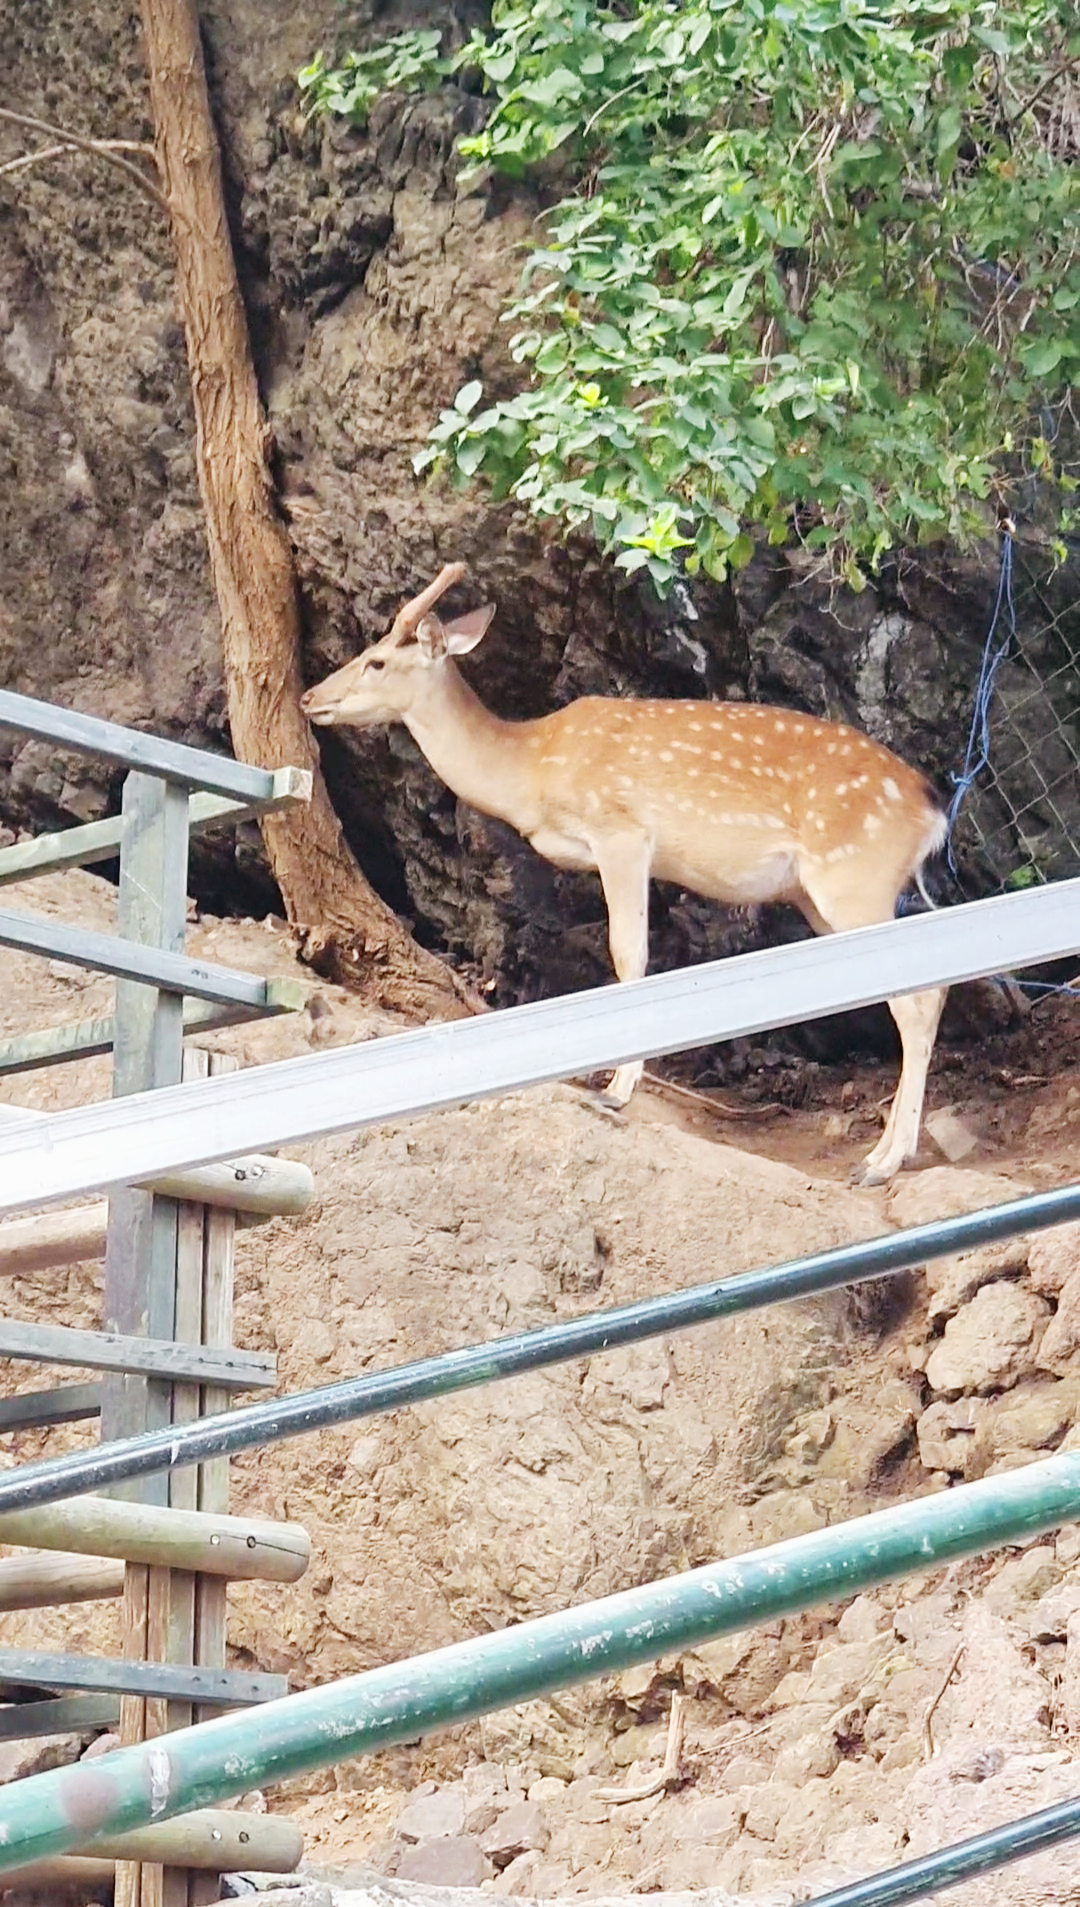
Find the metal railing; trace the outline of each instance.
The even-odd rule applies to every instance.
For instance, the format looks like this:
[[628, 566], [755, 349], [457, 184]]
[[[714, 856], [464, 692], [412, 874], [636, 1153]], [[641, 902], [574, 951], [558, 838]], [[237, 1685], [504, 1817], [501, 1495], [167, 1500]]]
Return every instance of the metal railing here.
[[[1061, 957], [1080, 949], [1080, 880], [953, 910], [405, 1035], [195, 1084], [164, 1089], [0, 1129], [0, 1212], [10, 1212], [250, 1151], [429, 1111], [598, 1067], [819, 1016], [852, 1005]], [[0, 1873], [360, 1752], [368, 1752], [518, 1701], [1003, 1543], [1023, 1541], [1080, 1516], [1080, 1456], [1071, 1453], [391, 1666], [115, 1752], [93, 1766], [55, 1771], [9, 1787], [0, 1801]], [[1080, 1185], [1064, 1190], [480, 1346], [294, 1397], [136, 1436], [0, 1478], [0, 1511], [169, 1469], [711, 1319], [883, 1273], [982, 1242], [1060, 1222], [1080, 1212]], [[831, 1907], [872, 1907], [937, 1889], [1080, 1831], [1080, 1803], [1059, 1808], [829, 1897]], [[143, 982], [179, 990], [189, 976], [156, 969]]]
[[599, 989], [267, 1065], [229, 1078], [129, 1095], [123, 1099], [57, 1114], [50, 1119], [48, 1147], [24, 1125], [0, 1131], [0, 1215], [77, 1194], [158, 1176], [164, 1171], [419, 1114], [644, 1057], [762, 1031], [940, 984], [951, 984], [1077, 953], [1080, 948], [1080, 879], [1039, 889]]
[[254, 1714], [231, 1715], [84, 1763], [33, 1777], [6, 1789], [0, 1807], [0, 1872], [220, 1800], [251, 1787], [296, 1777], [343, 1758], [382, 1750], [445, 1727], [740, 1630], [1007, 1542], [1023, 1542], [1080, 1515], [1080, 1455], [1071, 1453], [865, 1517], [265, 1704]]
[[931, 1260], [1080, 1218], [1080, 1184], [767, 1267], [467, 1347], [315, 1389], [71, 1453], [0, 1475], [0, 1515], [254, 1448], [394, 1410], [779, 1303], [798, 1300], [921, 1265]]

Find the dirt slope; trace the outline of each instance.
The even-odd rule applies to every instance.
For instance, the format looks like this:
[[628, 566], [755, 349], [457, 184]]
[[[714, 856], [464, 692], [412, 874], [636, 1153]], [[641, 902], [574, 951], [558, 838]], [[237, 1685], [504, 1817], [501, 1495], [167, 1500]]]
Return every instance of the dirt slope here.
[[[785, 1307], [451, 1398], [235, 1461], [234, 1503], [304, 1522], [316, 1545], [312, 1569], [294, 1589], [240, 1585], [231, 1594], [234, 1659], [285, 1673], [298, 1688], [490, 1629], [1019, 1462], [1071, 1435], [1078, 1385], [1068, 1297], [1080, 1247], [1064, 1234], [1054, 1264], [1026, 1246], [972, 1266], [957, 1262], [894, 1288]], [[597, 1893], [630, 1886], [773, 1886], [800, 1874], [871, 1867], [964, 1830], [972, 1781], [989, 1808], [1041, 1804], [1074, 1779], [1069, 1732], [1080, 1713], [1070, 1612], [1080, 1608], [1079, 1546], [1066, 1535], [1004, 1565], [1001, 1557], [827, 1610], [447, 1733], [414, 1748], [343, 1766], [271, 1797], [306, 1821], [313, 1856], [341, 1864], [367, 1857], [407, 1879], [458, 1858], [496, 1892]], [[1021, 1150], [984, 1126], [983, 1148], [960, 1170], [938, 1165], [906, 1177], [892, 1193], [851, 1191], [839, 1179], [884, 1078], [821, 1076], [835, 1111], [826, 1139], [819, 1114], [724, 1126], [690, 1103], [646, 1093], [622, 1122], [600, 1117], [569, 1087], [550, 1088], [298, 1149], [314, 1168], [318, 1196], [308, 1215], [241, 1235], [236, 1341], [276, 1351], [287, 1391], [829, 1246], [1066, 1177], [1077, 1074], [1060, 1039], [1061, 1073], [1024, 1116], [1032, 1141]], [[108, 1010], [108, 983], [0, 951], [0, 1033]], [[247, 1064], [394, 1028], [322, 985], [306, 1014], [213, 1037]], [[6, 1314], [90, 1326], [99, 1321], [98, 1269], [83, 1267], [7, 1284]], [[113, 1606], [0, 1617], [0, 1644], [109, 1650], [117, 1641]], [[298, 972], [280, 926], [200, 920], [190, 930], [191, 949], [259, 972]], [[596, 1799], [597, 1783], [636, 1782], [656, 1769], [673, 1688], [691, 1700], [681, 1791], [622, 1807]], [[108, 928], [114, 892], [91, 875], [69, 875], [11, 892], [12, 904]], [[8, 1081], [4, 1098], [49, 1110], [106, 1092], [103, 1061]], [[933, 1724], [958, 1770], [946, 1790], [924, 1779], [926, 1713], [960, 1644], [965, 1649]], [[80, 1429], [0, 1438], [0, 1463], [23, 1462], [86, 1436]], [[0, 1363], [2, 1390], [36, 1388], [49, 1374]], [[809, 1158], [816, 1146], [830, 1177], [764, 1155], [770, 1148]], [[980, 1742], [994, 1751], [980, 1775], [962, 1759]], [[718, 1142], [717, 1130], [746, 1132], [757, 1153]], [[436, 1809], [399, 1827], [409, 1798]], [[532, 1826], [500, 1828], [520, 1805]], [[1045, 1137], [1053, 1107], [1060, 1117], [1055, 1147]]]

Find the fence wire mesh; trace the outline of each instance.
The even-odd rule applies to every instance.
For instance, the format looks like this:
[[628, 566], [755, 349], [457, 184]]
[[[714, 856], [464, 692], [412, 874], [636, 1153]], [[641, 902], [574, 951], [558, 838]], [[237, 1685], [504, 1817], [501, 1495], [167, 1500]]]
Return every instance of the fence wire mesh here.
[[1014, 572], [1015, 628], [996, 676], [989, 714], [989, 759], [968, 792], [956, 824], [954, 845], [961, 887], [968, 896], [1019, 889], [1080, 874], [1080, 546], [1070, 548], [1065, 561], [1051, 569], [1040, 550], [1036, 558], [1020, 543], [1016, 546]]

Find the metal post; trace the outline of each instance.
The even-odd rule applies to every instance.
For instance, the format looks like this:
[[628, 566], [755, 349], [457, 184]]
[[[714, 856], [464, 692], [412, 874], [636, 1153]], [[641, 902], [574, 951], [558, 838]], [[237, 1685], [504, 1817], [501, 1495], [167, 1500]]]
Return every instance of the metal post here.
[[820, 1531], [266, 1704], [257, 1713], [230, 1715], [99, 1759], [11, 1784], [3, 1793], [0, 1872], [90, 1843], [94, 1837], [130, 1830], [361, 1754], [376, 1752], [493, 1710], [608, 1674], [910, 1574], [1000, 1545], [1025, 1540], [1080, 1517], [1080, 1454], [1068, 1454]]
[[[132, 772], [125, 780], [118, 911], [121, 935], [174, 953], [184, 950], [188, 840], [188, 798], [184, 787]], [[168, 1340], [174, 1336], [177, 1201], [126, 1187], [111, 1198], [105, 1268], [105, 1322], [107, 1330]], [[118, 979], [116, 993], [113, 1093], [116, 1097], [180, 1083], [183, 1049], [183, 998], [179, 995]], [[170, 1386], [143, 1378], [124, 1377], [108, 1382], [102, 1410], [102, 1439], [163, 1427], [170, 1419]], [[144, 1491], [146, 1500], [168, 1502], [167, 1484], [159, 1481]]]

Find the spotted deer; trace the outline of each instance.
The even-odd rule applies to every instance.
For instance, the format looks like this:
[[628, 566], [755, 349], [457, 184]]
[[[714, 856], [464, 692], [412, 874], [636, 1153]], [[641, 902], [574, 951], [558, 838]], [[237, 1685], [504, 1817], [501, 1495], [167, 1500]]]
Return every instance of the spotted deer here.
[[[598, 872], [608, 909], [610, 954], [619, 980], [641, 978], [647, 966], [649, 886], [655, 876], [728, 904], [791, 902], [819, 935], [893, 919], [899, 896], [945, 839], [945, 818], [925, 778], [859, 730], [783, 709], [754, 704], [584, 698], [538, 719], [510, 722], [492, 715], [462, 678], [453, 661], [479, 645], [495, 613], [491, 604], [445, 622], [434, 612], [436, 603], [467, 571], [455, 562], [399, 611], [387, 635], [303, 696], [302, 705], [313, 724], [359, 727], [404, 722], [436, 773], [462, 801], [511, 825], [557, 867]], [[939, 988], [888, 1001], [902, 1045], [902, 1072], [885, 1129], [858, 1174], [866, 1183], [885, 1183], [916, 1153], [928, 1067], [945, 994]], [[641, 1076], [642, 1063], [620, 1065], [603, 1095], [608, 1104], [625, 1105]]]

